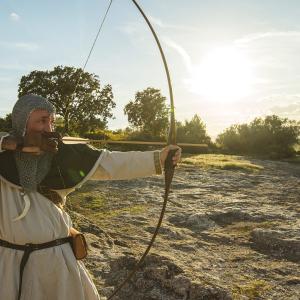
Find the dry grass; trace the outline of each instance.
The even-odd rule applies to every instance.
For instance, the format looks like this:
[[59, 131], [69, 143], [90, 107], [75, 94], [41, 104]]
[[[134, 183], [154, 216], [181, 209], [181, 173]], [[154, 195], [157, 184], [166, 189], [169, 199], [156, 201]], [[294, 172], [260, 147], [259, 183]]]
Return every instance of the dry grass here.
[[186, 164], [190, 164], [201, 167], [206, 168], [215, 168], [227, 170], [235, 170], [254, 171], [258, 171], [264, 169], [262, 166], [254, 164], [244, 158], [240, 156], [229, 155], [213, 154], [202, 154], [198, 155], [185, 155], [182, 159], [182, 163]]
[[245, 296], [249, 298], [246, 299], [257, 299], [257, 297], [262, 297], [263, 293], [273, 288], [272, 287], [268, 282], [264, 280], [256, 279], [257, 280], [252, 280], [243, 285], [241, 284], [237, 284], [232, 288], [233, 299], [241, 299], [241, 296]]
[[80, 190], [75, 192], [70, 195], [67, 203], [68, 208], [81, 214], [97, 224], [98, 226], [102, 226], [104, 227], [110, 225], [114, 218], [119, 217], [123, 215], [133, 215], [142, 214], [147, 211], [147, 205], [143, 204], [138, 204], [124, 205], [122, 200], [130, 200], [133, 196], [131, 195], [115, 193], [111, 191], [110, 192], [90, 191], [84, 191], [88, 188], [83, 188]]

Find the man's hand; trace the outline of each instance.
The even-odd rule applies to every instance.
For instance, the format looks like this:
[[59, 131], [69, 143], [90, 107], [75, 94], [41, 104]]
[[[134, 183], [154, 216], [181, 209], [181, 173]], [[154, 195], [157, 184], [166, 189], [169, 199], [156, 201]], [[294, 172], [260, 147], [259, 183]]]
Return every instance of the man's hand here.
[[172, 159], [173, 161], [173, 165], [175, 165], [180, 162], [181, 156], [181, 148], [179, 146], [175, 145], [168, 145], [161, 150], [160, 155], [161, 165], [164, 166], [166, 158], [167, 158], [169, 150], [178, 149], [175, 153], [175, 154]]
[[15, 137], [11, 135], [6, 135], [8, 136], [5, 136], [2, 142], [1, 147], [4, 150], [9, 150], [13, 151], [16, 150], [18, 144], [23, 143], [23, 139], [21, 137], [20, 139]]
[[39, 155], [45, 152], [56, 153], [58, 150], [58, 140], [62, 138], [61, 137], [59, 133], [53, 132], [43, 132], [41, 133], [37, 132], [33, 132], [25, 135], [22, 148], [21, 151], [37, 155]]

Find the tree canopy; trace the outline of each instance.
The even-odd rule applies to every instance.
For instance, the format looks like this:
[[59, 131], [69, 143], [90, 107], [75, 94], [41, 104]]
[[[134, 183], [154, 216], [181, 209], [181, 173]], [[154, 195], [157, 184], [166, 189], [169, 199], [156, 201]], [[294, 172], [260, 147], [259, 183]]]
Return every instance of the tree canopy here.
[[55, 106], [57, 114], [63, 118], [64, 122], [64, 132], [75, 131], [79, 133], [100, 128], [106, 128], [108, 119], [113, 117], [112, 110], [116, 105], [113, 100], [112, 85], [105, 85], [102, 89], [98, 76], [84, 71], [80, 68], [57, 66], [53, 70], [47, 71], [33, 71], [29, 74], [22, 77], [18, 88], [19, 97], [29, 93], [33, 93], [45, 97]]
[[206, 130], [206, 126], [199, 116], [196, 113], [190, 121], [186, 120], [182, 124], [181, 122], [177, 122], [177, 138], [178, 142], [187, 143], [211, 144], [211, 139], [207, 134]]
[[0, 131], [7, 132], [11, 130], [12, 128], [12, 114], [11, 113], [7, 114], [4, 118], [0, 118]]
[[276, 158], [288, 157], [295, 153], [293, 146], [299, 142], [300, 128], [300, 123], [286, 118], [281, 118], [275, 115], [271, 115], [264, 118], [256, 118], [249, 124], [233, 125], [225, 130], [222, 134], [219, 135], [216, 142], [225, 150], [233, 153], [267, 155]]
[[165, 134], [167, 130], [168, 126], [168, 118], [169, 110], [166, 104], [166, 98], [161, 94], [160, 90], [153, 88], [149, 87], [142, 91], [136, 93], [134, 101], [130, 101], [124, 108], [124, 112], [128, 117], [128, 121], [132, 126], [146, 134], [150, 135], [152, 137], [159, 137]]

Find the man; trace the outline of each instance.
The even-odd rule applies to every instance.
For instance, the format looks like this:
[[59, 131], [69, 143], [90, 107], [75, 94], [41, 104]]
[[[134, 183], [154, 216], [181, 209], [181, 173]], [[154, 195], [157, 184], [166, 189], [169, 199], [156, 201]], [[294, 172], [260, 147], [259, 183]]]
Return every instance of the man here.
[[181, 155], [181, 149], [177, 146], [168, 146], [160, 151], [152, 151], [110, 152], [106, 150], [99, 150], [84, 144], [64, 145], [58, 135], [54, 131], [54, 107], [50, 102], [39, 96], [30, 94], [22, 97], [15, 104], [12, 114], [12, 133], [0, 133], [0, 283], [0, 299], [24, 300], [59, 299], [91, 300], [100, 299], [97, 290], [83, 263], [75, 258], [76, 254], [70, 245], [70, 237], [75, 230], [72, 226], [72, 222], [69, 216], [62, 208], [68, 194], [89, 180], [127, 179], [161, 174], [161, 167], [164, 163], [170, 149], [178, 149], [173, 159], [174, 164], [179, 162]]

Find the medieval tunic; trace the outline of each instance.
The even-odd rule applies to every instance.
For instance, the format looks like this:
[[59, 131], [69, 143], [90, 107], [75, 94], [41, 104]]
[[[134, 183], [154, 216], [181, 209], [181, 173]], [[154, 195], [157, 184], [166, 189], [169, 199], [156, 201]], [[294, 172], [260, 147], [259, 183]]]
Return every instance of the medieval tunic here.
[[[24, 270], [21, 300], [64, 300], [68, 299], [81, 300], [97, 300], [99, 296], [95, 286], [84, 264], [76, 259], [69, 244], [58, 246], [32, 252]], [[24, 201], [21, 196], [19, 186], [8, 181], [0, 175], [0, 239], [16, 244], [37, 243], [42, 243], [68, 236], [72, 222], [68, 214], [38, 192], [30, 192], [29, 196], [31, 205], [27, 215], [18, 221], [12, 222], [14, 218], [20, 215], [24, 207]], [[87, 176], [75, 187], [58, 191], [64, 200], [66, 196], [80, 186], [87, 180], [118, 180], [149, 176], [161, 173], [155, 164], [155, 151], [140, 152], [136, 151], [126, 152], [113, 152], [102, 150], [101, 154]], [[11, 300], [17, 299], [20, 263], [24, 251], [0, 247], [0, 299]]]

